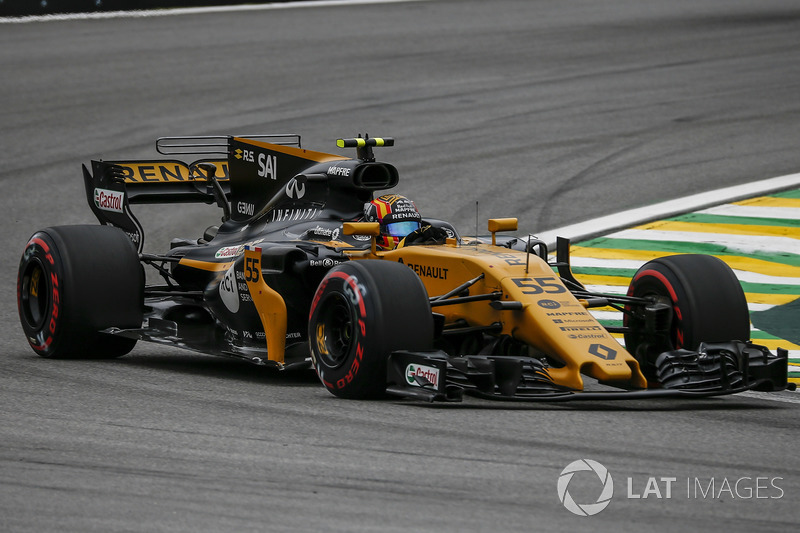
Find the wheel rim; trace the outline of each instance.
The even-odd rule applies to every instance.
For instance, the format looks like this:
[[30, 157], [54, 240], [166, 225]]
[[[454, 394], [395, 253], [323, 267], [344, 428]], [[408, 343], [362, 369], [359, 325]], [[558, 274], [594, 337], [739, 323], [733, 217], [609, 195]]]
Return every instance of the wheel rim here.
[[338, 368], [344, 364], [356, 341], [355, 324], [352, 307], [343, 295], [336, 293], [332, 293], [320, 305], [320, 310], [316, 328], [316, 345], [320, 358], [325, 365], [332, 369]]
[[22, 276], [20, 296], [20, 303], [24, 318], [30, 327], [36, 330], [40, 329], [44, 323], [50, 302], [50, 292], [48, 283], [46, 273], [42, 264], [37, 258], [33, 258], [26, 267]]
[[[675, 303], [666, 291], [658, 290], [649, 290], [644, 296], [644, 297], [653, 299], [655, 303], [667, 305], [674, 309]], [[669, 349], [674, 349], [678, 348], [678, 342], [675, 325], [676, 321], [680, 321], [680, 317], [675, 316], [673, 312], [672, 325], [669, 331], [669, 339], [670, 345]]]
[[[650, 287], [641, 287], [631, 295], [640, 298], [651, 298], [653, 303], [661, 303], [673, 307], [674, 303], [668, 293], [659, 287], [648, 286]], [[642, 322], [639, 327], [625, 334], [625, 339], [626, 347], [632, 355], [637, 356], [636, 352], [640, 344], [648, 339]], [[676, 345], [676, 337], [675, 328], [671, 326], [668, 336], [669, 346], [663, 346], [657, 350], [660, 352], [674, 349]], [[631, 327], [631, 317], [625, 314], [623, 321], [624, 327]], [[678, 318], [673, 316], [673, 325]], [[640, 360], [641, 364], [645, 360]]]

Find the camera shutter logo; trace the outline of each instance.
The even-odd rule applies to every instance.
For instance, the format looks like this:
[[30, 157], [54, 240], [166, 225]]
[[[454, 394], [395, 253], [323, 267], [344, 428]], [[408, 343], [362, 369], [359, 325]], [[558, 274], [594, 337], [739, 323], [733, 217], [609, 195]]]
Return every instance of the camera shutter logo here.
[[[564, 468], [559, 477], [557, 484], [557, 490], [560, 501], [568, 511], [580, 516], [592, 516], [600, 512], [607, 507], [613, 496], [613, 481], [608, 471], [603, 465], [596, 461], [589, 459], [580, 459], [571, 463]], [[580, 504], [574, 501], [568, 490], [568, 487], [575, 473], [581, 471], [593, 471], [598, 477], [602, 484], [602, 490], [595, 503], [590, 503]]]

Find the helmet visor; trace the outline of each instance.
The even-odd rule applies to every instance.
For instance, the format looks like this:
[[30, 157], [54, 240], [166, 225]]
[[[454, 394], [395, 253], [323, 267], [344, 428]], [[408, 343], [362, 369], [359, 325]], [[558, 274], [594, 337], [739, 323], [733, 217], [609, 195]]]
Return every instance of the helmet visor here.
[[416, 230], [420, 228], [420, 223], [417, 221], [405, 221], [392, 223], [386, 225], [386, 230], [390, 236], [397, 237], [404, 237]]

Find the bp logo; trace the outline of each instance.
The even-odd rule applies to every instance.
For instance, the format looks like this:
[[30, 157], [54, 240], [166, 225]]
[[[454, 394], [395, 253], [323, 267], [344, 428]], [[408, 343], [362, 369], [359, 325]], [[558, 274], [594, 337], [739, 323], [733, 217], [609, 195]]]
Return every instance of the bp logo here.
[[[592, 516], [599, 513], [608, 506], [613, 495], [613, 480], [605, 467], [598, 462], [590, 459], [581, 459], [568, 464], [561, 473], [557, 483], [557, 491], [560, 500], [567, 510], [579, 516]], [[575, 473], [584, 471], [594, 472], [602, 485], [601, 492], [594, 503], [577, 503], [570, 494], [569, 487]]]

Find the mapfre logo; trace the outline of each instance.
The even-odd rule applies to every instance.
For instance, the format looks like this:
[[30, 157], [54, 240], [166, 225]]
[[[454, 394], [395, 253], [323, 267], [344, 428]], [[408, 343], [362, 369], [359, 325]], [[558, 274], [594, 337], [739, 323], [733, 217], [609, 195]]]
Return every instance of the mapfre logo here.
[[[589, 459], [580, 459], [571, 463], [564, 468], [559, 477], [557, 484], [557, 490], [559, 499], [566, 509], [579, 516], [592, 516], [604, 510], [609, 504], [613, 495], [613, 481], [606, 467], [596, 461]], [[568, 490], [575, 474], [581, 472], [593, 472], [597, 477], [602, 487], [599, 495], [594, 503], [577, 503]], [[592, 486], [598, 485], [593, 476], [589, 476]]]
[[124, 213], [124, 193], [105, 189], [95, 188], [94, 193], [95, 206], [102, 210], [111, 211], [120, 213]]

